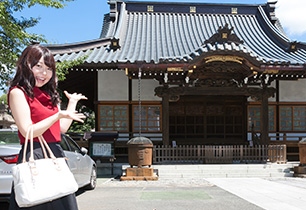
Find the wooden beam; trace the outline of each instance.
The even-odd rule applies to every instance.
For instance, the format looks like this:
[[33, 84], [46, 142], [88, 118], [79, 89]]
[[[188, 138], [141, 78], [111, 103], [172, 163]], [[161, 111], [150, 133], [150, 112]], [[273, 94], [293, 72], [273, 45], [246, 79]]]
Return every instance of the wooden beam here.
[[221, 95], [228, 95], [232, 96], [237, 95], [250, 96], [251, 94], [249, 93], [247, 88], [231, 87], [170, 87], [172, 88], [157, 87], [155, 90], [156, 95], [160, 97], [161, 97], [166, 94], [171, 96], [178, 95], [204, 95], [208, 96]]

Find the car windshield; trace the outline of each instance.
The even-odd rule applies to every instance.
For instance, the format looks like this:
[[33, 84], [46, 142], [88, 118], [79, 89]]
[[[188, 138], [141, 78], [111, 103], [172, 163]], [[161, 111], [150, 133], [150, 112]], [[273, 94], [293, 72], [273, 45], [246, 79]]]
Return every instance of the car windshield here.
[[18, 135], [17, 131], [0, 131], [0, 145], [13, 144], [19, 144], [20, 141]]

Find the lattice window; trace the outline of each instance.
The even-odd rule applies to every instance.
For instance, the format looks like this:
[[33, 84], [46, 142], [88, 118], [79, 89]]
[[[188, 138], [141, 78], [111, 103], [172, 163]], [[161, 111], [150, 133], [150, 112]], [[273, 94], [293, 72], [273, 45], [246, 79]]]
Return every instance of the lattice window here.
[[292, 107], [280, 107], [280, 129], [281, 131], [285, 131], [292, 130]]
[[[249, 106], [248, 109], [248, 130], [251, 131], [252, 131], [252, 126], [254, 126], [254, 130], [256, 131], [260, 131], [261, 129], [261, 107], [259, 106]], [[276, 107], [274, 106], [269, 106], [269, 130], [271, 131], [275, 131], [276, 129], [276, 116], [275, 118], [276, 111]]]
[[261, 122], [260, 124], [261, 118], [261, 111], [260, 113], [261, 108], [258, 106], [249, 106], [248, 109], [248, 130], [251, 131], [253, 126], [254, 126], [254, 130], [256, 131], [260, 131], [260, 126]]
[[299, 131], [306, 130], [306, 107], [304, 106], [284, 106], [280, 107], [280, 130], [283, 131]]
[[276, 131], [276, 106], [269, 106], [269, 130], [272, 131]]
[[299, 107], [293, 107], [293, 130], [304, 130], [305, 132], [306, 128], [306, 107], [302, 107], [303, 106]]
[[[161, 105], [142, 105], [141, 108], [141, 131], [144, 132], [159, 132], [162, 130], [161, 127], [162, 118], [161, 117]], [[138, 133], [139, 129], [139, 106], [134, 104], [133, 109], [133, 131]]]
[[99, 105], [99, 130], [102, 131], [128, 131], [128, 106], [126, 105]]

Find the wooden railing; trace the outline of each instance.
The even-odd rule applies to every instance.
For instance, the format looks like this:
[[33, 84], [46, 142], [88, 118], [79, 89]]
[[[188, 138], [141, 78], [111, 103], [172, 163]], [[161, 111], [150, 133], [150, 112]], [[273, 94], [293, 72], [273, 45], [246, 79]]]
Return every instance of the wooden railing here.
[[281, 163], [286, 161], [286, 145], [257, 145], [252, 147], [245, 145], [179, 145], [175, 147], [164, 145], [155, 145], [153, 153], [153, 163], [255, 163], [276, 162]]

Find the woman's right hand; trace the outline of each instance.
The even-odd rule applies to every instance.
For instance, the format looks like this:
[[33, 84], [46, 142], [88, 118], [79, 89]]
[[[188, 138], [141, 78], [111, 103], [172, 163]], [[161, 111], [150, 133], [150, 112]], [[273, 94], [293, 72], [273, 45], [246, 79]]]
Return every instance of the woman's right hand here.
[[59, 116], [60, 120], [62, 118], [70, 119], [80, 122], [84, 123], [83, 122], [85, 121], [81, 120], [87, 117], [82, 113], [78, 113], [77, 111], [72, 111], [62, 110], [60, 111], [59, 112]]

